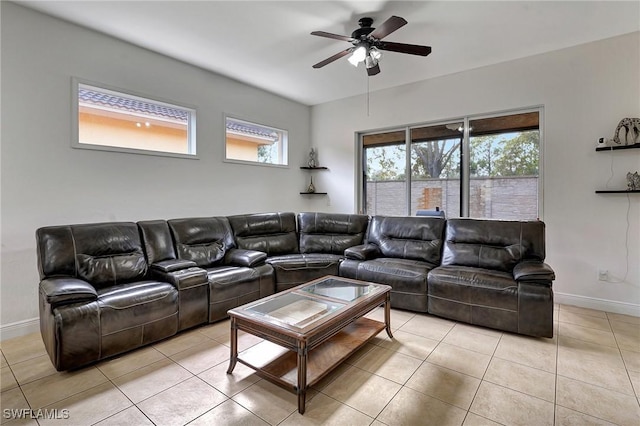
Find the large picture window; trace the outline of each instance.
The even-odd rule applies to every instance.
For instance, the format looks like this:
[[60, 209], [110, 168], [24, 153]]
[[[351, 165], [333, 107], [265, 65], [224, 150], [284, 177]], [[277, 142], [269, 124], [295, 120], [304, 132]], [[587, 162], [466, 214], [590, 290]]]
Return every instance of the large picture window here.
[[284, 166], [288, 165], [288, 131], [229, 117], [225, 117], [226, 136], [225, 149], [225, 159], [231, 161], [269, 165]]
[[414, 215], [421, 210], [443, 209], [448, 217], [469, 217], [514, 220], [531, 220], [541, 216], [539, 199], [541, 151], [540, 110], [481, 117], [466, 117], [441, 123], [413, 126], [380, 132], [368, 132], [360, 134], [363, 178], [360, 200], [362, 211], [372, 215]]
[[196, 114], [194, 109], [168, 103], [80, 82], [74, 80], [75, 105], [77, 124], [77, 136], [74, 141], [74, 147], [140, 153], [149, 153], [192, 157], [196, 155], [195, 127]]

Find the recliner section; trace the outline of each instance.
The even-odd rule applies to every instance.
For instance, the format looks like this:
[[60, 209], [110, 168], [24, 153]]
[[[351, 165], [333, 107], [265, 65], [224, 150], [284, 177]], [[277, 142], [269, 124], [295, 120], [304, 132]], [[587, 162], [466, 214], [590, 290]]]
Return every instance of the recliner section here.
[[374, 216], [371, 221], [367, 236], [367, 244], [349, 248], [345, 253], [347, 259], [340, 266], [340, 275], [347, 277], [391, 285], [391, 306], [398, 308], [421, 312], [428, 312], [427, 281], [429, 271], [440, 264], [441, 251], [445, 219], [430, 217], [396, 217]]
[[206, 271], [206, 281], [208, 285], [208, 308], [203, 310], [208, 313], [208, 321], [212, 322], [226, 318], [228, 310], [248, 302], [273, 294], [275, 286], [272, 269], [263, 263], [267, 257], [264, 253], [256, 250], [237, 248], [227, 217], [206, 217], [168, 220], [168, 224], [174, 241], [178, 257], [183, 260], [190, 260]]
[[178, 289], [169, 283], [158, 281], [150, 277], [137, 225], [133, 223], [113, 223], [77, 225], [42, 228], [37, 231], [39, 268], [41, 280], [39, 293], [41, 329], [45, 346], [56, 369], [63, 370], [75, 368], [174, 335], [178, 329]]
[[551, 286], [555, 276], [551, 268], [544, 263], [545, 253], [545, 224], [540, 221], [505, 221], [466, 219], [449, 219], [446, 225], [446, 233], [443, 251], [442, 265], [429, 271], [428, 304], [430, 313], [473, 324], [529, 335], [547, 337], [553, 337], [553, 294]]
[[213, 217], [43, 227], [36, 231], [38, 266], [40, 276], [39, 299], [41, 335], [53, 364], [57, 370], [74, 369], [171, 336], [180, 331], [226, 318], [230, 309], [326, 275], [337, 275], [391, 285], [391, 307], [432, 314], [475, 324], [528, 335], [553, 337], [553, 271], [544, 261], [545, 223], [424, 217], [394, 217], [320, 213], [292, 213], [286, 212]]

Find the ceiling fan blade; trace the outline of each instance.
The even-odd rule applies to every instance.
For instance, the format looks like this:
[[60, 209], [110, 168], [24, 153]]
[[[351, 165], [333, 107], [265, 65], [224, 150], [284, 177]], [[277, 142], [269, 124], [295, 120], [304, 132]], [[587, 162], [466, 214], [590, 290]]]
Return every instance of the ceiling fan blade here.
[[356, 47], [351, 47], [334, 55], [314, 65], [313, 64], [313, 68], [320, 68], [330, 63], [347, 55], [352, 52], [355, 48]]
[[373, 67], [369, 68], [367, 68], [367, 72], [368, 76], [371, 76], [376, 75], [380, 73], [380, 69], [379, 64], [377, 64]]
[[322, 31], [313, 31], [315, 32], [311, 32], [311, 35], [319, 36], [333, 39], [345, 41], [350, 42], [354, 40], [352, 37], [334, 34]]
[[400, 17], [396, 16], [392, 16], [386, 21], [381, 25], [374, 30], [369, 36], [378, 40], [383, 38], [407, 24], [406, 20]]
[[425, 46], [409, 44], [388, 42], [381, 42], [375, 46], [381, 50], [384, 50], [402, 53], [415, 55], [426, 56], [431, 53], [431, 46]]

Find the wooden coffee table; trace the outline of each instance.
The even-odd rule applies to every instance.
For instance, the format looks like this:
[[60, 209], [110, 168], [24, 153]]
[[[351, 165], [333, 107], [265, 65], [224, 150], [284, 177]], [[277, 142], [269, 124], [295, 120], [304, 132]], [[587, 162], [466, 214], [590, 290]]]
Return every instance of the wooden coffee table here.
[[[298, 410], [302, 415], [305, 411], [306, 391], [381, 331], [385, 328], [389, 337], [393, 338], [390, 326], [390, 286], [333, 276], [327, 276], [227, 311], [231, 319], [231, 352], [230, 363], [227, 373], [231, 374], [237, 361], [255, 370], [258, 375], [295, 392], [298, 396]], [[238, 329], [265, 339], [264, 341], [238, 354], [237, 341]], [[385, 323], [362, 317], [367, 313], [384, 304]]]

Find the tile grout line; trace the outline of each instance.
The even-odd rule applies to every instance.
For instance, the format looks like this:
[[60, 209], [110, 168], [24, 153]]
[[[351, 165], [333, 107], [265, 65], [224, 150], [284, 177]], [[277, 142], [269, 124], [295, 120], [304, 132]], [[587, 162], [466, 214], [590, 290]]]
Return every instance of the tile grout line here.
[[[591, 383], [565, 376], [558, 373], [559, 359], [559, 350], [561, 346], [559, 341], [560, 333], [560, 323], [566, 323], [565, 321], [560, 321], [559, 315], [561, 311], [559, 306], [557, 311], [558, 315], [558, 319], [556, 325], [557, 329], [555, 347], [555, 378], [554, 401], [554, 414], [553, 419], [556, 424], [559, 420], [557, 417], [557, 408], [560, 406], [584, 415], [589, 416], [595, 419], [599, 418], [598, 416], [581, 412], [572, 408], [565, 407], [558, 404], [558, 383], [560, 376], [567, 379], [586, 384], [586, 385], [593, 386], [597, 388], [601, 388], [622, 395], [627, 396], [627, 394], [612, 389], [604, 388], [601, 386]], [[393, 395], [389, 401], [385, 406], [379, 413], [374, 420], [374, 423], [379, 416], [389, 404], [398, 394], [405, 386], [406, 388], [406, 383], [415, 375], [417, 370], [428, 362], [429, 356], [443, 343], [447, 343], [443, 341], [453, 330], [459, 323], [455, 322], [453, 326], [449, 329], [441, 339], [437, 340], [437, 343], [425, 359], [421, 360], [420, 364], [418, 367], [400, 387], [398, 391]], [[628, 363], [622, 355], [622, 350], [620, 346], [618, 337], [612, 328], [610, 332], [613, 334], [617, 352], [622, 359], [626, 374], [627, 377], [631, 383], [633, 393], [632, 397], [636, 396], [635, 397], [636, 402], [640, 405], [640, 398], [635, 391], [635, 387], [633, 385], [633, 381], [631, 381], [631, 370], [628, 369]], [[485, 379], [489, 367], [494, 359], [504, 359], [496, 355], [497, 349], [502, 341], [503, 342], [505, 335], [503, 332], [499, 337], [498, 342], [494, 348], [492, 353], [489, 359], [489, 363], [485, 369], [481, 379], [480, 380], [480, 385], [483, 383], [494, 383], [490, 381]], [[124, 411], [132, 406], [136, 407], [137, 410], [141, 411], [144, 416], [148, 418], [144, 412], [138, 407], [138, 405], [133, 403], [129, 397], [125, 394], [125, 397], [130, 401], [132, 405], [109, 416], [99, 421], [102, 421]], [[30, 358], [25, 360], [21, 360], [19, 363], [11, 364], [7, 361], [6, 366], [10, 367], [10, 371], [17, 383], [13, 369], [14, 366], [22, 362], [27, 362], [33, 358]], [[206, 411], [203, 415], [207, 413], [211, 410], [223, 403], [230, 400], [234, 403], [241, 405], [230, 397], [225, 395], [226, 399], [220, 403]], [[170, 359], [172, 363], [177, 365], [183, 368], [181, 364], [151, 346], [155, 350], [162, 354], [163, 358]], [[580, 339], [575, 339], [589, 344], [610, 348], [609, 346], [594, 342]], [[193, 377], [198, 377], [198, 375], [193, 373], [185, 368], [185, 369], [192, 376], [180, 382], [175, 384], [168, 389], [173, 388], [175, 386]], [[321, 393], [326, 396], [359, 412], [361, 412], [356, 409], [329, 396], [319, 389], [317, 393]], [[31, 406], [24, 393], [22, 389], [22, 385], [18, 383], [18, 387], [22, 395], [28, 406]], [[586, 327], [580, 324], [567, 323], [580, 327], [601, 331], [606, 331], [601, 329], [590, 327]], [[546, 370], [542, 370], [538, 368], [529, 366], [525, 364], [521, 364], [515, 361], [507, 360], [507, 361], [511, 362], [541, 371], [546, 372]], [[113, 381], [113, 380], [107, 377], [108, 382], [110, 382], [120, 393], [124, 394], [120, 389]], [[611, 327], [611, 321], [613, 321], [605, 311], [605, 317], [610, 327]], [[208, 339], [224, 345], [224, 343], [217, 340], [206, 335], [203, 335]], [[446, 367], [439, 366], [437, 367], [441, 368], [457, 372], [457, 373], [469, 376], [468, 375]], [[447, 402], [434, 397], [429, 396], [446, 404], [451, 406], [458, 407]], [[516, 392], [539, 399], [542, 399], [524, 392], [516, 391]], [[470, 405], [468, 410], [466, 410], [464, 421], [469, 416], [471, 405]], [[480, 386], [479, 385], [473, 398], [471, 404], [475, 401]], [[249, 412], [257, 417], [263, 419], [253, 412], [245, 407], [242, 407]], [[409, 319], [402, 324], [397, 330], [399, 330], [412, 319]], [[397, 351], [380, 346], [372, 343], [374, 346], [378, 346], [384, 349], [387, 349], [393, 352], [397, 352]], [[295, 410], [288, 416], [284, 418], [286, 419], [279, 422], [280, 424], [293, 414], [295, 414]], [[566, 309], [566, 311], [576, 315], [581, 315], [580, 313], [570, 311]], [[604, 319], [593, 315], [582, 315], [583, 316], [589, 316], [593, 318]], [[65, 398], [60, 401], [63, 401], [78, 394], [76, 393]], [[92, 387], [86, 390], [89, 390], [102, 385], [107, 382], [105, 382], [98, 385]], [[417, 334], [413, 334], [421, 338], [430, 339], [423, 336]], [[205, 381], [210, 387], [217, 390], [217, 388]], [[103, 371], [96, 367], [102, 375], [106, 376], [106, 374], [102, 372]], [[632, 322], [618, 321], [627, 324], [633, 324]], [[361, 368], [352, 364], [349, 366], [353, 366], [361, 370]], [[140, 402], [142, 402], [156, 395], [156, 394], [147, 398]], [[470, 349], [463, 348], [473, 352], [478, 352]], [[212, 366], [203, 371], [205, 371], [216, 366]], [[403, 354], [410, 357], [415, 358], [411, 355]], [[410, 318], [415, 318], [418, 315], [414, 315]], [[24, 384], [32, 383], [34, 381], [31, 381]], [[505, 387], [506, 389], [514, 390], [509, 388]], [[502, 386], [496, 383], [497, 386]], [[162, 390], [160, 393], [167, 389]], [[434, 338], [429, 340], [435, 340]], [[458, 347], [460, 346], [454, 345], [452, 345]], [[376, 373], [370, 373], [376, 375]], [[153, 422], [149, 418], [149, 421]], [[604, 419], [600, 420], [608, 421]], [[116, 377], [121, 377], [121, 375]], [[203, 381], [205, 380], [201, 379], [199, 379]], [[193, 418], [190, 422], [194, 420]], [[225, 361], [220, 362], [224, 363]], [[331, 381], [335, 380], [335, 378]], [[11, 390], [16, 388], [12, 388]], [[568, 337], [572, 336], [565, 336]]]
[[[610, 423], [610, 421], [597, 416], [593, 414], [585, 413], [572, 408], [566, 407], [563, 405], [557, 403], [557, 390], [558, 386], [557, 383], [559, 378], [561, 377], [591, 386], [599, 388], [622, 395], [630, 396], [621, 392], [611, 389], [578, 379], [566, 376], [561, 374], [557, 371], [557, 367], [559, 355], [560, 342], [559, 341], [559, 326], [560, 320], [558, 320], [558, 334], [557, 343], [556, 366], [556, 400], [554, 412], [554, 418], [558, 406], [571, 410], [589, 417], [595, 418]], [[629, 371], [624, 363], [624, 359], [622, 356], [618, 343], [612, 328], [611, 328], [616, 344], [616, 348], [623, 361], [623, 364], [628, 377]], [[565, 336], [582, 342], [583, 342], [604, 347], [613, 348], [606, 345], [587, 341], [569, 336]], [[605, 314], [606, 319], [610, 326], [610, 321], [607, 313], [603, 311]], [[589, 328], [588, 326], [583, 328]], [[633, 384], [632, 389], [633, 391]]]

